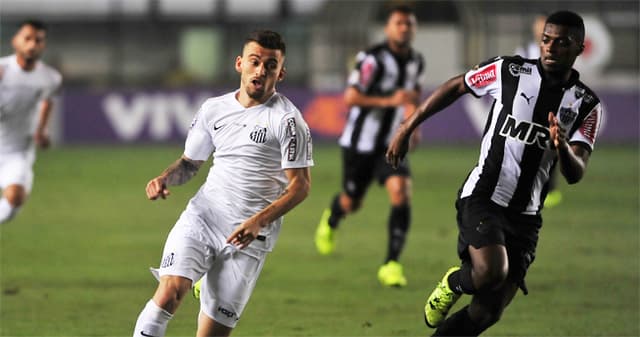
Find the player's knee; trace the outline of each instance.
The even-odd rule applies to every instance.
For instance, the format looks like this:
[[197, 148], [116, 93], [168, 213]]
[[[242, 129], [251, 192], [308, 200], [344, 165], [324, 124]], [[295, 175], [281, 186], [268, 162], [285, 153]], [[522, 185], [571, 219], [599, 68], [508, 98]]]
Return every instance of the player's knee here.
[[26, 200], [26, 193], [24, 189], [20, 187], [17, 187], [13, 188], [8, 188], [3, 191], [3, 195], [11, 206], [15, 208], [20, 207], [23, 205]]
[[174, 276], [165, 276], [160, 279], [159, 285], [154, 296], [154, 300], [159, 307], [171, 313], [174, 313], [184, 297], [188, 292], [191, 286], [191, 280], [182, 277]]
[[340, 204], [342, 208], [345, 213], [351, 213], [356, 211], [360, 208], [362, 203], [362, 199], [360, 198], [355, 198], [344, 195], [340, 198]]
[[508, 265], [504, 264], [499, 264], [496, 263], [492, 264], [481, 264], [473, 267], [475, 281], [475, 285], [477, 289], [491, 289], [495, 288], [499, 286], [506, 280], [508, 273]]

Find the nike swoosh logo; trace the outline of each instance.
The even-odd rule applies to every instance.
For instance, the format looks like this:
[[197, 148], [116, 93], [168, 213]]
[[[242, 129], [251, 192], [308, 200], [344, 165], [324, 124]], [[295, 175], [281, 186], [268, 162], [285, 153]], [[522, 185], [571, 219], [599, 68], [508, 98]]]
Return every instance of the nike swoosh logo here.
[[147, 334], [143, 331], [142, 331], [139, 333], [143, 336], [152, 337], [156, 337], [156, 336], [148, 334]]
[[216, 131], [224, 127], [226, 124], [221, 125], [217, 126], [214, 124], [213, 130]]

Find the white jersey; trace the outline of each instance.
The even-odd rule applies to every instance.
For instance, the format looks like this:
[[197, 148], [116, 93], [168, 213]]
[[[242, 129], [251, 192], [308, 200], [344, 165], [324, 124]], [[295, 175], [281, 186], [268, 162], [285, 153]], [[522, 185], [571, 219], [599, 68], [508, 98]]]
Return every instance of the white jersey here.
[[8, 153], [24, 151], [29, 148], [33, 134], [37, 125], [38, 118], [37, 113], [40, 102], [50, 98], [61, 85], [62, 77], [59, 72], [40, 61], [37, 62], [34, 69], [30, 71], [25, 71], [19, 66], [15, 55], [0, 58], [0, 153]]
[[[240, 224], [266, 207], [281, 196], [288, 182], [283, 169], [313, 167], [312, 150], [312, 143], [310, 131], [299, 110], [285, 97], [276, 93], [263, 104], [247, 108], [243, 107], [236, 99], [237, 90], [225, 95], [208, 99], [202, 106], [195, 117], [187, 137], [184, 155], [192, 160], [206, 160], [214, 153], [213, 165], [205, 183], [191, 201], [188, 207], [195, 208], [198, 213], [210, 215], [205, 217], [218, 219], [213, 225], [219, 227], [213, 230], [227, 236]], [[267, 238], [264, 244], [254, 243], [264, 249], [271, 250], [275, 242], [282, 222], [282, 217], [262, 229], [261, 234]]]

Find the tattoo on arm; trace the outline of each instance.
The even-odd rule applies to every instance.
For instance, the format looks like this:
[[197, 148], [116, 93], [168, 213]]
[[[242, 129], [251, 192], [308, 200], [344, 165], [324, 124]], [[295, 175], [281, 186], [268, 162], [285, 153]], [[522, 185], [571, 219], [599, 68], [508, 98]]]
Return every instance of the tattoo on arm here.
[[186, 159], [182, 157], [172, 164], [164, 171], [162, 175], [166, 176], [166, 184], [170, 186], [181, 185], [185, 183], [195, 176], [201, 165], [203, 161], [194, 161]]

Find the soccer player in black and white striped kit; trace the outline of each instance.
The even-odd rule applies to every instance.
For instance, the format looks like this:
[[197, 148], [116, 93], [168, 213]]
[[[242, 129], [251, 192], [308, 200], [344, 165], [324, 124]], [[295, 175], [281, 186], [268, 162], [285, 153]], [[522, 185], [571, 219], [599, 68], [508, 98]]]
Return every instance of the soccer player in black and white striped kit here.
[[[330, 255], [335, 249], [335, 235], [339, 223], [345, 216], [358, 210], [371, 183], [376, 180], [387, 189], [391, 205], [388, 223], [389, 238], [386, 258], [377, 275], [382, 285], [400, 287], [407, 285], [402, 266], [398, 261], [405, 243], [410, 224], [410, 172], [408, 164], [404, 161], [396, 171], [385, 160], [384, 153], [393, 133], [408, 114], [414, 111], [417, 106], [420, 94], [420, 85], [424, 64], [423, 57], [410, 46], [416, 31], [417, 21], [411, 7], [399, 6], [390, 10], [384, 30], [387, 40], [356, 55], [356, 65], [349, 78], [349, 85], [344, 94], [345, 101], [350, 107], [349, 116], [339, 142], [342, 149], [343, 171], [343, 182], [342, 191], [336, 195], [322, 216], [315, 234], [315, 243], [319, 254]], [[417, 143], [417, 131], [412, 139]]]
[[[442, 85], [404, 122], [389, 145], [387, 160], [396, 167], [407, 152], [409, 135], [421, 122], [449, 105], [464, 94], [470, 93], [476, 96], [491, 95], [494, 99], [483, 136], [478, 164], [474, 167], [462, 185], [456, 205], [459, 232], [458, 241], [458, 254], [462, 263], [448, 271], [428, 298], [425, 307], [425, 320], [427, 325], [436, 329], [434, 336], [477, 336], [496, 322], [519, 288], [526, 294], [525, 273], [535, 257], [535, 251], [542, 222], [540, 211], [544, 202], [549, 174], [556, 164], [569, 184], [578, 183], [583, 177], [602, 120], [602, 106], [595, 93], [579, 80], [579, 73], [572, 68], [577, 56], [584, 50], [585, 29], [582, 18], [573, 12], [561, 11], [547, 17], [541, 44], [541, 57], [537, 59], [525, 59], [521, 57], [498, 57], [483, 63], [465, 74], [453, 78]], [[462, 294], [472, 294], [471, 303], [445, 320], [448, 311]]]

